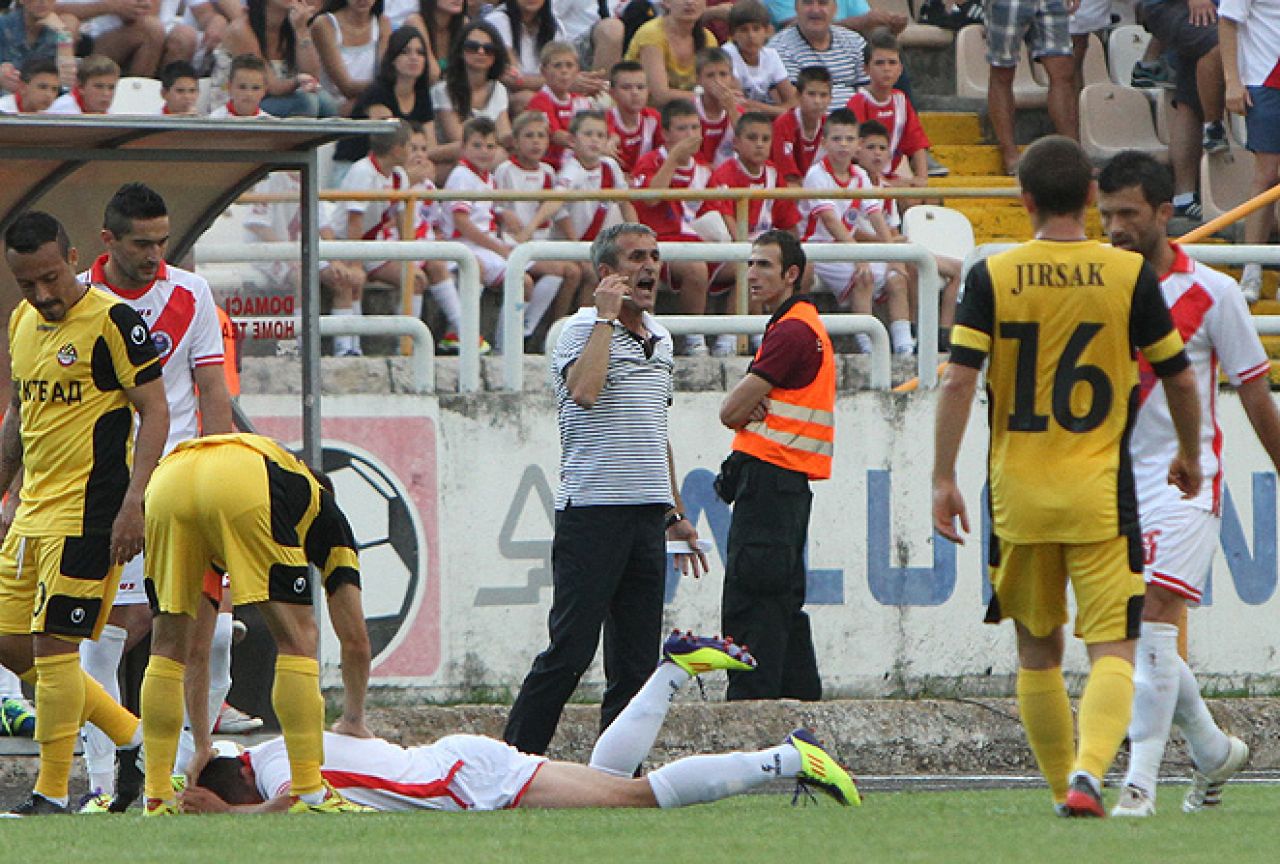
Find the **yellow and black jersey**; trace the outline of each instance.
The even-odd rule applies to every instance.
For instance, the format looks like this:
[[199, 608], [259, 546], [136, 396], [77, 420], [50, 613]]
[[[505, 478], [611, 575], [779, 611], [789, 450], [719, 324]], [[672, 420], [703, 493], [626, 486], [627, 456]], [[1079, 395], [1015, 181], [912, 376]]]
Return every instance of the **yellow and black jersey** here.
[[1161, 294], [1158, 276], [1138, 255], [1090, 241], [1066, 242], [1035, 240], [976, 265], [968, 274], [952, 337], [952, 362], [978, 369], [989, 356], [987, 377], [991, 438], [989, 458], [990, 500], [996, 536], [1013, 543], [1091, 543], [1105, 540], [1137, 525], [1138, 515], [1127, 440], [1137, 409], [1137, 349], [1161, 376], [1174, 374], [1188, 365], [1183, 346]]
[[20, 404], [24, 475], [21, 500], [13, 530], [24, 536], [109, 535], [129, 481], [133, 435], [133, 410], [125, 390], [161, 378], [161, 362], [147, 327], [135, 309], [104, 292], [92, 288], [68, 310], [63, 320], [49, 323], [27, 301], [20, 302], [10, 318], [9, 335], [14, 393]]

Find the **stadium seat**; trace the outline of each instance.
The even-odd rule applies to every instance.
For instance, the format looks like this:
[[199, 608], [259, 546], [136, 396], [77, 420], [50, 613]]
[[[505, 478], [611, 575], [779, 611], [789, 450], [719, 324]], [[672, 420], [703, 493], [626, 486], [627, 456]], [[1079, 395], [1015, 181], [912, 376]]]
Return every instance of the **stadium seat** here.
[[1150, 34], [1142, 26], [1135, 24], [1125, 24], [1115, 28], [1111, 33], [1108, 42], [1108, 62], [1111, 80], [1118, 84], [1129, 85], [1134, 64], [1141, 59], [1151, 38]]
[[[1108, 62], [1105, 48], [1100, 38], [1095, 34], [1090, 34], [1089, 39], [1089, 47], [1086, 55], [1083, 73], [1084, 81], [1084, 86], [1095, 83], [1104, 83], [1111, 80], [1108, 71]], [[1043, 86], [1048, 87], [1048, 76], [1041, 63], [1032, 63], [1031, 68], [1035, 80]]]
[[975, 247], [975, 237], [972, 225], [965, 215], [954, 209], [942, 206], [921, 204], [913, 206], [904, 213], [902, 229], [904, 235], [913, 242], [924, 245], [933, 252], [963, 261]]
[[1092, 160], [1106, 161], [1124, 150], [1134, 149], [1148, 153], [1162, 162], [1168, 162], [1168, 150], [1158, 139], [1148, 98], [1139, 90], [1110, 83], [1088, 85], [1080, 94], [1080, 136], [1082, 145]]
[[1250, 198], [1254, 164], [1253, 154], [1240, 147], [1233, 147], [1230, 151], [1214, 156], [1203, 154], [1200, 165], [1201, 200], [1205, 219], [1212, 219], [1232, 209]]
[[[986, 100], [989, 65], [986, 58], [986, 44], [985, 28], [980, 25], [971, 25], [961, 29], [956, 38], [956, 92], [958, 96]], [[1047, 105], [1047, 89], [1035, 81], [1025, 50], [1021, 55], [1013, 86], [1016, 106], [1022, 108], [1038, 108]]]
[[135, 114], [150, 115], [159, 113], [164, 103], [161, 94], [161, 83], [156, 79], [140, 77], [124, 77], [119, 80], [108, 114]]
[[1170, 134], [1169, 127], [1173, 109], [1173, 91], [1161, 88], [1146, 91], [1154, 106], [1155, 125], [1157, 137], [1160, 142], [1167, 145], [1169, 141]]

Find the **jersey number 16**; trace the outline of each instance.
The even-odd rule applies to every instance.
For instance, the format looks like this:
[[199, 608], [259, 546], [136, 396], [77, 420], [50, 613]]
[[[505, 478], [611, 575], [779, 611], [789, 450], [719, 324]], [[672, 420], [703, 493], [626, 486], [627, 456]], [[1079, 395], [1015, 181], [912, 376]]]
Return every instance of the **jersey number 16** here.
[[[1103, 368], [1078, 362], [1089, 343], [1104, 326], [1097, 323], [1080, 323], [1070, 337], [1053, 370], [1052, 403], [1052, 419], [1066, 431], [1078, 433], [1088, 432], [1099, 426], [1109, 414], [1113, 398], [1113, 387]], [[1013, 409], [1008, 418], [1008, 430], [1018, 432], [1042, 432], [1048, 430], [1049, 416], [1036, 413], [1037, 379], [1042, 370], [1040, 356], [1040, 324], [1036, 322], [1000, 322], [999, 338], [1016, 340], [1017, 354]], [[1076, 385], [1084, 385], [1090, 388], [1091, 397], [1086, 412], [1078, 415], [1072, 410], [1072, 395]], [[1047, 374], [1050, 366], [1046, 363], [1043, 370]]]

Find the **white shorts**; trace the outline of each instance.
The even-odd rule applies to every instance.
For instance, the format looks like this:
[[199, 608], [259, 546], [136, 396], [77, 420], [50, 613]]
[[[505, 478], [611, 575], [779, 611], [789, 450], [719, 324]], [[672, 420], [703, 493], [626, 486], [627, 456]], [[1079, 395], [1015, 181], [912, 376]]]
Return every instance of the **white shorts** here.
[[140, 553], [122, 567], [119, 584], [113, 605], [118, 606], [140, 605], [149, 603], [145, 589], [144, 580], [144, 553]]
[[1209, 574], [1213, 555], [1220, 533], [1221, 519], [1210, 512], [1188, 505], [1175, 505], [1144, 514], [1142, 520], [1144, 551], [1144, 577], [1147, 583], [1157, 585], [1185, 599], [1192, 605], [1199, 605]]
[[1111, 26], [1111, 0], [1081, 0], [1080, 5], [1075, 14], [1071, 15], [1069, 21], [1069, 32], [1072, 36], [1089, 34], [1103, 30]]
[[842, 306], [847, 306], [851, 297], [856, 266], [852, 263], [842, 262], [813, 263], [815, 277], [821, 281], [826, 290], [834, 295]]
[[490, 811], [517, 807], [525, 791], [547, 758], [522, 753], [501, 741], [481, 736], [460, 734], [447, 736], [437, 740], [431, 747], [438, 753], [442, 751], [450, 754], [463, 765], [450, 782], [450, 789], [467, 810]]
[[507, 272], [507, 259], [490, 249], [470, 244], [466, 244], [475, 255], [480, 269], [481, 280], [484, 287], [500, 287]]

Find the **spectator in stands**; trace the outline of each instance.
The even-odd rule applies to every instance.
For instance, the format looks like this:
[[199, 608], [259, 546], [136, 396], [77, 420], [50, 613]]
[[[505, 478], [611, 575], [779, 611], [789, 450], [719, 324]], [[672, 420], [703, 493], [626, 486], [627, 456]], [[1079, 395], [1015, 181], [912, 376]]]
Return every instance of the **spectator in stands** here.
[[[673, 99], [663, 106], [661, 116], [665, 145], [638, 159], [632, 179], [632, 187], [659, 189], [705, 189], [712, 169], [696, 158], [702, 144], [701, 127], [697, 112], [690, 103], [681, 99]], [[700, 201], [667, 199], [633, 202], [639, 221], [654, 231], [659, 241], [700, 242], [701, 238], [694, 229], [693, 222], [701, 205]], [[702, 262], [687, 261], [668, 263], [671, 286], [679, 295], [680, 313], [700, 315], [705, 313], [709, 283], [707, 265]], [[685, 337], [685, 351], [691, 356], [707, 356], [708, 350], [704, 335], [692, 334]]]
[[431, 90], [432, 105], [439, 116], [441, 136], [440, 161], [456, 162], [462, 148], [461, 133], [465, 122], [475, 117], [484, 117], [493, 122], [499, 142], [507, 142], [510, 138], [509, 102], [507, 89], [501, 80], [506, 70], [508, 59], [498, 34], [492, 25], [482, 21], [473, 21], [465, 25], [453, 47], [443, 81], [437, 83]]
[[[784, 186], [780, 173], [772, 161], [773, 125], [768, 115], [761, 112], [746, 112], [736, 119], [733, 156], [713, 172], [708, 182], [708, 188], [749, 189], [776, 189]], [[793, 200], [754, 199], [749, 202], [747, 236], [739, 239], [752, 240], [775, 227], [794, 232], [799, 222], [799, 213]], [[725, 221], [727, 233], [736, 234], [737, 213], [735, 200], [705, 201], [701, 212], [719, 212]]]
[[649, 97], [647, 78], [643, 66], [635, 61], [624, 61], [612, 67], [610, 75], [610, 95], [614, 103], [607, 115], [609, 134], [607, 153], [617, 159], [620, 166], [629, 176], [639, 158], [662, 144], [661, 122], [658, 112], [648, 105]]
[[[422, 130], [432, 151], [436, 148], [434, 112], [429, 90], [429, 55], [425, 36], [415, 28], [407, 26], [398, 29], [391, 35], [377, 75], [370, 87], [362, 94], [351, 111], [352, 118], [386, 119], [391, 118], [408, 120]], [[368, 136], [346, 137], [338, 142], [334, 160], [349, 163], [364, 157], [368, 151]]]
[[786, 186], [800, 186], [821, 146], [825, 122], [832, 96], [831, 73], [824, 66], [811, 66], [800, 70], [797, 80], [799, 99], [798, 105], [774, 120], [772, 159]]
[[759, 0], [737, 0], [732, 7], [728, 21], [732, 41], [723, 48], [732, 61], [733, 73], [743, 92], [743, 106], [746, 111], [760, 112], [774, 118], [795, 106], [796, 92], [778, 52], [765, 44], [771, 34], [769, 11]]
[[413, 17], [419, 15], [419, 0], [384, 0], [383, 14], [387, 17], [390, 27], [393, 32], [403, 26]]
[[[901, 32], [911, 20], [906, 15], [872, 8], [867, 0], [836, 0], [835, 24], [866, 34], [879, 27], [886, 27], [896, 34]], [[796, 22], [796, 10], [792, 0], [768, 0], [770, 14], [774, 24], [780, 29]]]
[[1040, 62], [1049, 78], [1048, 111], [1057, 133], [1078, 140], [1078, 96], [1074, 81], [1074, 68], [1068, 22], [1069, 10], [1079, 0], [986, 0], [985, 10], [988, 44], [987, 59], [991, 68], [988, 85], [988, 114], [995, 133], [1006, 173], [1015, 175], [1019, 156], [1014, 130], [1014, 112], [1013, 81], [1024, 39], [1031, 58]]
[[790, 78], [797, 81], [801, 69], [813, 66], [825, 66], [830, 73], [832, 89], [832, 105], [844, 106], [859, 86], [867, 82], [863, 64], [865, 41], [861, 35], [846, 28], [834, 26], [835, 0], [795, 0], [796, 23], [775, 35], [767, 44], [779, 52]]
[[266, 94], [267, 84], [267, 67], [262, 58], [252, 54], [241, 54], [232, 59], [228, 89], [229, 99], [225, 104], [211, 110], [209, 114], [210, 119], [233, 118], [257, 118], [273, 116], [262, 108], [262, 103]]
[[1199, 218], [1199, 200], [1194, 195], [1201, 150], [1213, 154], [1225, 152], [1229, 147], [1223, 122], [1225, 114], [1223, 65], [1219, 45], [1217, 5], [1207, 0], [1145, 0], [1143, 25], [1166, 46], [1173, 59], [1176, 116], [1170, 123], [1170, 158], [1175, 174], [1175, 215]]
[[23, 64], [18, 85], [14, 92], [0, 98], [0, 113], [16, 114], [21, 113], [41, 113], [47, 111], [58, 96], [60, 91], [58, 65], [52, 58], [36, 55], [28, 57]]
[[160, 111], [161, 115], [172, 115], [177, 116], [197, 114], [197, 107], [200, 95], [198, 74], [192, 64], [182, 61], [176, 61], [165, 66], [161, 73], [161, 94], [164, 101]]
[[464, 9], [464, 0], [420, 0], [419, 11], [409, 16], [405, 24], [417, 28], [426, 35], [429, 53], [432, 63], [430, 79], [433, 85], [442, 78], [447, 66], [454, 44], [460, 40], [462, 30], [467, 19]]
[[701, 123], [702, 145], [697, 157], [714, 169], [731, 157], [733, 152], [734, 124], [743, 112], [741, 91], [734, 77], [731, 58], [721, 48], [707, 48], [699, 52], [696, 64], [698, 80], [698, 89], [693, 100]]
[[567, 148], [572, 144], [572, 136], [569, 130], [570, 120], [576, 112], [593, 109], [592, 101], [586, 96], [571, 89], [579, 76], [578, 55], [576, 50], [569, 42], [557, 41], [549, 43], [542, 48], [540, 66], [544, 83], [537, 93], [529, 100], [528, 109], [545, 115], [549, 123], [550, 143], [544, 157], [547, 164], [558, 171]]
[[[870, 33], [867, 42], [865, 60], [871, 82], [852, 96], [847, 105], [859, 121], [876, 120], [892, 131], [891, 158], [884, 171], [888, 185], [925, 187], [929, 173], [927, 154], [930, 143], [909, 97], [895, 86], [903, 70], [897, 40], [889, 30], [883, 28]], [[908, 170], [903, 171], [903, 160]]]
[[120, 68], [111, 58], [100, 55], [92, 55], [81, 60], [77, 75], [77, 84], [70, 92], [58, 97], [49, 108], [48, 114], [106, 114], [112, 102], [120, 77]]
[[[239, 16], [243, 5], [237, 0], [184, 0], [180, 3], [162, 2], [160, 8], [161, 22], [168, 34], [172, 34], [178, 26], [187, 27], [194, 35], [196, 40], [193, 56], [189, 59], [193, 66], [203, 70], [211, 61], [214, 52], [221, 44], [231, 20]], [[162, 61], [161, 70], [169, 63]]]
[[325, 0], [322, 11], [312, 19], [309, 30], [319, 56], [321, 65], [321, 85], [341, 107], [340, 113], [348, 116], [356, 100], [368, 89], [376, 74], [381, 59], [385, 54], [391, 28], [387, 18], [382, 13], [384, 0]]
[[696, 81], [696, 54], [704, 48], [719, 46], [715, 36], [703, 26], [702, 19], [706, 5], [705, 0], [667, 0], [663, 4], [668, 13], [646, 23], [637, 30], [626, 53], [626, 59], [640, 62], [646, 73], [651, 104], [661, 108], [675, 98], [691, 102]]
[[1068, 28], [1072, 44], [1074, 67], [1074, 82], [1077, 93], [1083, 88], [1085, 63], [1091, 42], [1091, 36], [1096, 33], [1101, 40], [1102, 50], [1105, 58], [1107, 37], [1112, 26], [1111, 15], [1112, 0], [1080, 0], [1077, 9], [1070, 15]]
[[[573, 136], [573, 151], [566, 159], [557, 179], [557, 188], [572, 190], [624, 189], [628, 184], [620, 163], [608, 155], [609, 131], [608, 122], [603, 112], [592, 110], [577, 113], [571, 122], [570, 131]], [[591, 243], [604, 228], [613, 224], [637, 221], [634, 208], [629, 201], [567, 201], [563, 206], [569, 221], [564, 237]], [[594, 288], [594, 275], [588, 267], [584, 274], [583, 298], [590, 296], [585, 284], [588, 280]]]
[[320, 60], [306, 23], [312, 14], [305, 0], [247, 0], [246, 14], [236, 19], [229, 27], [218, 56], [225, 59], [224, 69], [234, 55], [247, 53], [254, 54], [265, 60], [268, 66], [267, 96], [263, 100], [262, 109], [276, 117], [329, 117], [337, 115], [338, 103], [319, 84]]
[[[1254, 154], [1254, 169], [1251, 196], [1260, 195], [1280, 181], [1280, 8], [1256, 0], [1224, 0], [1220, 8], [1219, 28], [1221, 52], [1225, 76], [1226, 109], [1246, 116], [1248, 149]], [[1252, 212], [1245, 222], [1245, 243], [1263, 244], [1269, 241], [1275, 226], [1275, 205], [1270, 205]], [[1253, 263], [1245, 266], [1240, 285], [1246, 300], [1253, 303], [1259, 298], [1262, 280], [1261, 265]]]
[[72, 14], [80, 20], [79, 36], [91, 38], [91, 51], [111, 58], [131, 75], [151, 77], [164, 65], [175, 60], [192, 60], [199, 39], [193, 29], [185, 25], [176, 25], [167, 33], [151, 0], [59, 0], [58, 11]]
[[73, 15], [58, 15], [53, 0], [26, 0], [11, 7], [0, 19], [0, 88], [9, 93], [18, 92], [21, 84], [20, 72], [28, 58], [41, 57], [57, 61], [59, 69], [66, 67], [70, 76], [74, 77], [75, 61], [73, 49], [76, 39], [79, 22]]
[[[580, 65], [583, 70], [609, 70], [622, 59], [624, 26], [618, 18], [601, 17], [601, 11], [616, 4], [593, 3], [580, 0], [550, 0], [556, 18], [564, 28], [565, 38], [577, 47]], [[597, 75], [601, 87], [596, 93], [602, 92], [605, 83], [603, 75]], [[583, 92], [588, 92], [585, 87], [577, 86]]]
[[[563, 42], [566, 37], [563, 29], [553, 12], [550, 0], [501, 0], [485, 18], [498, 32], [508, 52], [508, 63], [503, 82], [507, 87], [511, 100], [511, 115], [516, 116], [524, 110], [533, 94], [545, 84], [541, 68], [541, 53], [546, 46], [553, 42]], [[599, 92], [604, 86], [603, 78], [593, 74], [590, 78], [591, 92]]]

